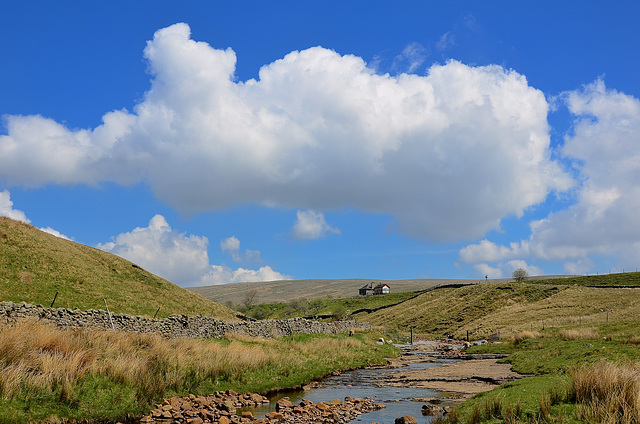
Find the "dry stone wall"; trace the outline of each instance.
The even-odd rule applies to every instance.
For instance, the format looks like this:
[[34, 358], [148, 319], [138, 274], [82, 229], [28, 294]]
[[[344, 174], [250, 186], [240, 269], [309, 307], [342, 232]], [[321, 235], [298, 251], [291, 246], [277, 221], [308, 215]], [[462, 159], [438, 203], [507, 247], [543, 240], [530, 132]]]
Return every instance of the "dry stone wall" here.
[[105, 330], [112, 329], [129, 332], [148, 333], [158, 333], [168, 337], [220, 338], [232, 333], [260, 337], [278, 337], [296, 334], [311, 334], [318, 333], [331, 334], [347, 332], [353, 329], [370, 329], [370, 324], [351, 321], [340, 321], [332, 323], [323, 323], [302, 318], [296, 318], [285, 320], [274, 320], [229, 322], [218, 320], [212, 317], [198, 315], [193, 317], [173, 316], [163, 319], [155, 319], [123, 314], [110, 314], [103, 310], [74, 310], [63, 308], [48, 308], [41, 305], [32, 305], [24, 303], [0, 302], [0, 323], [9, 324], [24, 319], [35, 319], [65, 328], [87, 328]]

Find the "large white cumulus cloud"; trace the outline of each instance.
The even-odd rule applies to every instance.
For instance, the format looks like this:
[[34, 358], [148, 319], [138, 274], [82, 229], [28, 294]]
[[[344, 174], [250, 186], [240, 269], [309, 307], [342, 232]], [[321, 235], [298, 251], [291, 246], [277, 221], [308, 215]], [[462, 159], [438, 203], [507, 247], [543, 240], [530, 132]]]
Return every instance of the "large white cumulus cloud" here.
[[91, 130], [73, 130], [41, 116], [5, 116], [8, 134], [0, 137], [0, 177], [11, 184], [20, 185], [145, 181], [160, 199], [185, 212], [225, 207], [246, 202], [320, 211], [351, 206], [370, 212], [393, 214], [403, 232], [435, 240], [450, 240], [481, 237], [489, 230], [498, 228], [501, 218], [511, 214], [521, 215], [526, 208], [544, 200], [550, 191], [567, 189], [572, 181], [550, 157], [547, 117], [548, 104], [540, 91], [529, 86], [524, 76], [499, 66], [471, 67], [455, 61], [432, 66], [426, 76], [402, 74], [396, 77], [376, 74], [362, 59], [318, 47], [293, 52], [260, 70], [258, 80], [234, 81], [236, 57], [232, 49], [220, 50], [190, 38], [190, 29], [185, 23], [158, 30], [144, 51], [153, 78], [151, 87], [132, 113], [117, 110], [103, 116], [104, 125]]
[[640, 221], [637, 214], [640, 209], [640, 102], [637, 98], [606, 88], [603, 81], [599, 80], [581, 90], [568, 93], [567, 102], [569, 109], [576, 117], [574, 133], [566, 138], [563, 153], [567, 157], [574, 160], [582, 181], [575, 205], [532, 224], [532, 238], [534, 242], [535, 254], [543, 258], [571, 259], [584, 257], [589, 254], [604, 254], [617, 256], [621, 261], [621, 265], [638, 264], [640, 260]]
[[580, 90], [564, 93], [564, 99], [575, 120], [572, 134], [567, 136], [562, 151], [563, 157], [573, 162], [580, 183], [575, 192], [575, 202], [567, 208], [550, 214], [543, 219], [532, 222], [530, 239], [501, 246], [487, 240], [463, 248], [460, 252], [460, 261], [466, 263], [499, 261], [511, 258], [531, 257], [546, 260], [565, 260], [565, 273], [583, 273], [591, 271], [595, 265], [591, 256], [607, 256], [616, 258], [618, 268], [634, 269], [640, 262], [640, 221], [637, 214], [640, 209], [640, 99], [607, 88], [602, 80], [598, 80]]

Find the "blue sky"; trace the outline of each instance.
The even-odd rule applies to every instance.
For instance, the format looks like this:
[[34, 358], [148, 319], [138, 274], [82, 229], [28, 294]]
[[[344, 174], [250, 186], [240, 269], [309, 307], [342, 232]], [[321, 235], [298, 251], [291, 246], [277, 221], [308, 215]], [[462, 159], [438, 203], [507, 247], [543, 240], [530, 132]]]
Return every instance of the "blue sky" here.
[[182, 286], [292, 278], [373, 278], [380, 279], [509, 277], [515, 268], [524, 267], [531, 274], [581, 274], [636, 270], [640, 262], [640, 85], [637, 75], [640, 37], [638, 2], [476, 2], [363, 1], [345, 2], [169, 1], [49, 2], [24, 1], [0, 3], [0, 213], [74, 241], [116, 253]]

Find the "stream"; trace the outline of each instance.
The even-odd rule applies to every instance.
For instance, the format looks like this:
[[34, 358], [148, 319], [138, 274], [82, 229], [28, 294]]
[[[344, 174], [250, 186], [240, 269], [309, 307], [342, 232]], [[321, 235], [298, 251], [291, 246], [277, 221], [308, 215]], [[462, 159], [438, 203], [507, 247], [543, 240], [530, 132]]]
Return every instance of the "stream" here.
[[[322, 380], [319, 387], [305, 391], [301, 390], [284, 392], [270, 397], [271, 403], [259, 408], [249, 409], [257, 416], [263, 416], [268, 413], [275, 411], [275, 405], [278, 399], [288, 396], [292, 403], [297, 404], [304, 398], [315, 403], [337, 399], [344, 400], [345, 397], [362, 398], [370, 397], [378, 403], [383, 403], [387, 408], [364, 414], [351, 423], [363, 422], [394, 423], [396, 418], [407, 415], [416, 417], [419, 423], [430, 423], [432, 418], [427, 416], [423, 417], [421, 411], [424, 401], [413, 401], [414, 398], [439, 398], [446, 397], [443, 393], [423, 388], [384, 386], [385, 375], [395, 369], [384, 367], [382, 368], [369, 368], [345, 372], [336, 376], [331, 376]], [[439, 359], [434, 361], [413, 363], [401, 369], [414, 370], [438, 367], [445, 364], [450, 364], [457, 361], [450, 359]], [[425, 361], [429, 360], [425, 356]]]

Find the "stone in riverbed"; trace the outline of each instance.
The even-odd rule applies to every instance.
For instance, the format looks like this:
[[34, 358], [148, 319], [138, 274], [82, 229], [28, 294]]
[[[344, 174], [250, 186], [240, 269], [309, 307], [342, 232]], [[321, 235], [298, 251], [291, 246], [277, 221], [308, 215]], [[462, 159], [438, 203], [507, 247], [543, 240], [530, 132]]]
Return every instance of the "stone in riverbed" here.
[[417, 420], [415, 417], [409, 416], [404, 416], [395, 419], [395, 424], [417, 424]]
[[424, 404], [421, 409], [422, 415], [427, 416], [432, 416], [437, 415], [443, 412], [443, 408], [433, 404]]
[[236, 408], [233, 402], [231, 401], [223, 401], [223, 402], [219, 404], [218, 408], [223, 411], [230, 412], [228, 413], [235, 414], [236, 412]]

